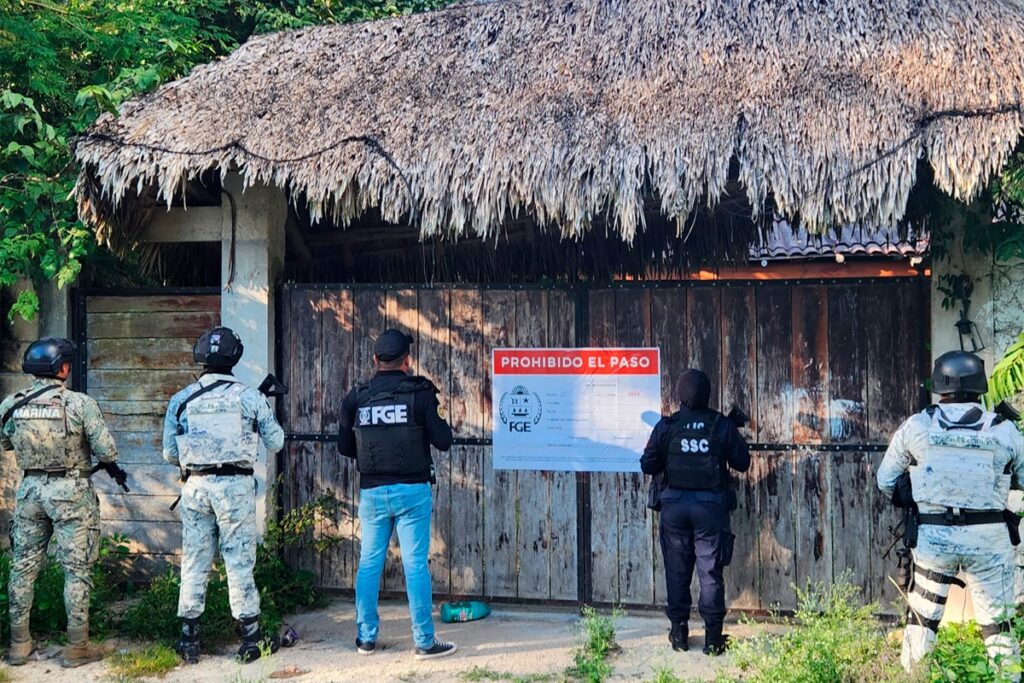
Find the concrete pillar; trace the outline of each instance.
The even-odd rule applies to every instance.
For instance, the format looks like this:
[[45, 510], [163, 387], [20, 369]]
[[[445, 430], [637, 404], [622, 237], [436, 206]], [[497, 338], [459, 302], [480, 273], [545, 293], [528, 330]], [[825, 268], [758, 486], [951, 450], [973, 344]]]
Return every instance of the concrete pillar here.
[[[224, 189], [235, 202], [236, 223], [233, 250], [230, 205], [223, 206], [224, 224], [222, 238], [222, 266], [221, 321], [240, 335], [245, 348], [243, 357], [235, 372], [236, 378], [252, 386], [258, 386], [267, 373], [274, 371], [275, 351], [275, 281], [284, 261], [287, 205], [284, 193], [279, 189], [263, 185], [250, 186], [243, 191], [242, 177], [232, 172], [225, 180]], [[260, 494], [257, 513], [262, 527], [268, 513], [274, 509], [273, 503], [266, 500], [267, 482], [276, 482], [275, 457], [266, 458], [264, 452], [256, 469]], [[233, 279], [229, 281], [232, 275], [232, 250], [233, 256]]]

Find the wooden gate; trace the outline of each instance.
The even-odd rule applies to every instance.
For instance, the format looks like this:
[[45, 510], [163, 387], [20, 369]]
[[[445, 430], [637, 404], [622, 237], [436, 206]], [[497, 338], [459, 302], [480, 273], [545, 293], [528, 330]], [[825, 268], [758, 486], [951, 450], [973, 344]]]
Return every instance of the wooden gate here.
[[125, 535], [133, 551], [131, 571], [149, 577], [180, 555], [181, 527], [177, 514], [168, 509], [180, 490], [177, 468], [162, 460], [162, 425], [168, 401], [173, 394], [194, 380], [195, 367], [191, 351], [194, 341], [206, 329], [220, 322], [220, 297], [217, 289], [157, 290], [127, 289], [123, 290], [76, 290], [74, 298], [74, 333], [82, 353], [75, 379], [77, 386], [97, 400], [118, 446], [120, 464], [129, 472], [131, 493], [126, 495], [104, 472], [92, 477], [100, 497], [103, 535]]
[[[438, 467], [431, 564], [435, 593], [531, 600], [663, 605], [665, 592], [656, 520], [645, 507], [646, 483], [642, 475], [495, 471], [491, 459], [490, 350], [502, 346], [658, 346], [662, 354], [664, 411], [673, 410], [672, 380], [685, 367], [701, 367], [713, 378], [716, 407], [740, 406], [754, 419], [744, 432], [753, 445], [754, 462], [749, 473], [738, 478], [740, 506], [732, 521], [738, 538], [734, 562], [728, 571], [730, 607], [754, 610], [795, 607], [794, 584], [832, 580], [848, 570], [867, 599], [887, 601], [894, 595], [884, 577], [891, 564], [880, 559], [895, 518], [874, 486], [874, 472], [891, 431], [924, 401], [920, 387], [927, 370], [928, 285], [919, 278], [856, 281], [623, 283], [612, 287], [549, 288], [326, 286], [286, 285], [280, 294], [281, 367], [291, 390], [282, 412], [290, 442], [282, 458], [283, 502], [287, 509], [326, 494], [340, 500], [339, 514], [315, 532], [341, 540], [325, 552], [300, 554], [294, 562], [316, 572], [323, 587], [351, 589], [358, 559], [358, 481], [352, 462], [337, 455], [335, 444], [339, 407], [346, 390], [371, 374], [372, 340], [385, 327], [404, 328], [418, 339], [413, 351], [416, 368], [440, 387], [458, 441], [449, 454], [434, 454]], [[393, 544], [384, 576], [385, 590], [403, 591], [400, 555]]]

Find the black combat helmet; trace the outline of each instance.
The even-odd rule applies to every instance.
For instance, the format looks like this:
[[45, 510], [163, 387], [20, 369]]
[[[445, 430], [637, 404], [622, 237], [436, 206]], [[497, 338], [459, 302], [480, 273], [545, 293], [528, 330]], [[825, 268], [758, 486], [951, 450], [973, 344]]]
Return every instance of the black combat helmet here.
[[949, 351], [936, 359], [932, 377], [932, 391], [938, 395], [966, 394], [979, 396], [985, 394], [988, 388], [984, 361], [975, 354], [964, 351]]
[[65, 362], [72, 362], [77, 352], [77, 346], [66, 338], [44, 337], [31, 344], [26, 351], [23, 358], [22, 368], [25, 373], [45, 377], [57, 377], [62, 367]]
[[242, 356], [244, 349], [241, 339], [234, 331], [226, 327], [214, 327], [203, 333], [193, 348], [193, 358], [196, 363], [207, 367], [220, 368], [232, 368], [238, 363]]

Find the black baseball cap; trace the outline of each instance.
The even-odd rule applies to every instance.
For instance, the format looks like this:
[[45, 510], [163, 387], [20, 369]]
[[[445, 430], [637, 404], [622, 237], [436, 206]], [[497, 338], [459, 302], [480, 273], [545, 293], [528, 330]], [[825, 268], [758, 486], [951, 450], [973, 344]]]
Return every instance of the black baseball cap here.
[[411, 344], [415, 341], [413, 337], [397, 329], [388, 329], [381, 334], [376, 340], [374, 346], [374, 353], [379, 361], [389, 362], [401, 358], [409, 353]]

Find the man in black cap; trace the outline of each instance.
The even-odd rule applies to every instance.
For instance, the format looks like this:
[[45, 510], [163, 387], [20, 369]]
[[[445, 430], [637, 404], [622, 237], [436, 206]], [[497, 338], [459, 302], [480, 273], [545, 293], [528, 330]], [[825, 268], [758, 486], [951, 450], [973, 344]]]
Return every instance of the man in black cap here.
[[426, 378], [411, 375], [410, 345], [414, 338], [391, 328], [380, 335], [374, 345], [374, 365], [377, 371], [371, 380], [352, 389], [343, 401], [340, 419], [339, 453], [356, 460], [361, 490], [359, 512], [362, 530], [360, 559], [356, 582], [357, 651], [363, 656], [375, 653], [379, 629], [378, 599], [380, 579], [392, 533], [397, 530], [406, 580], [416, 659], [429, 659], [453, 654], [457, 646], [435, 638], [432, 616], [431, 578], [428, 564], [432, 501], [432, 462], [430, 446], [447, 452], [454, 438], [437, 397], [438, 389]]
[[688, 651], [688, 619], [692, 603], [690, 585], [695, 563], [700, 585], [698, 609], [705, 624], [704, 654], [719, 655], [727, 648], [728, 638], [722, 634], [725, 613], [723, 569], [731, 560], [734, 537], [730, 530], [729, 516], [735, 505], [735, 496], [730, 487], [728, 467], [744, 473], [750, 466], [749, 448], [732, 420], [709, 408], [711, 382], [703, 371], [690, 369], [681, 374], [677, 384], [676, 393], [681, 405], [679, 410], [656, 425], [641, 458], [641, 468], [644, 473], [661, 478], [664, 487], [660, 493], [660, 536], [666, 570], [667, 614], [671, 622], [670, 641], [674, 651]]

